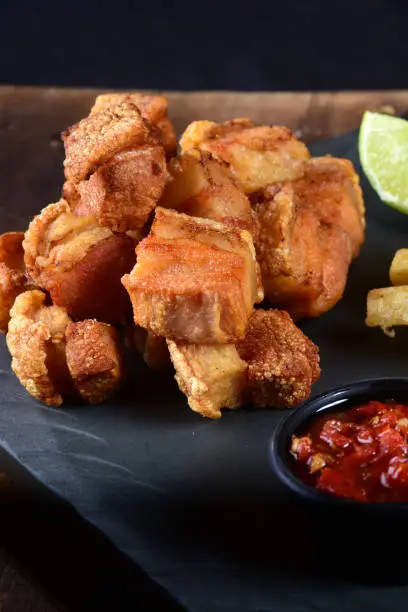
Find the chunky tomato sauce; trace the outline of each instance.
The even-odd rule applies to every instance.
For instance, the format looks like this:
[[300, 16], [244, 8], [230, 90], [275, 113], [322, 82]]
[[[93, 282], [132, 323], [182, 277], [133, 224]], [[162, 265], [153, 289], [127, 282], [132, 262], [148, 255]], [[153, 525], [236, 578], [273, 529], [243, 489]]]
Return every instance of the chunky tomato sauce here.
[[340, 413], [330, 413], [315, 419], [308, 428], [308, 433], [292, 437], [291, 452], [296, 461], [296, 473], [305, 482], [326, 493], [363, 502], [381, 502], [408, 501], [408, 406], [391, 402], [385, 403], [373, 401]]

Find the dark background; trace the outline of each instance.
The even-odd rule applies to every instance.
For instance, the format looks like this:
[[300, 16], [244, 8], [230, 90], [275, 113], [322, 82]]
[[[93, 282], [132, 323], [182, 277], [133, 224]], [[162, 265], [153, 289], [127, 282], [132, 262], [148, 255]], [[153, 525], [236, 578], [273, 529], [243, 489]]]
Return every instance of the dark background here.
[[[0, 0], [0, 84], [86, 86], [109, 88], [287, 90], [369, 89], [408, 88], [408, 15], [407, 0], [297, 0], [195, 1], [147, 0], [143, 2], [73, 0], [69, 1]], [[39, 582], [76, 612], [81, 600], [86, 611], [101, 610], [104, 604], [112, 609], [148, 609], [145, 598], [155, 601], [143, 576], [136, 576], [134, 567], [107, 549], [109, 544], [92, 535], [78, 534], [67, 509], [61, 521], [55, 507], [31, 507], [24, 498], [24, 503], [9, 505], [2, 503], [0, 509], [0, 542], [7, 545], [24, 564]], [[3, 610], [46, 610], [41, 603], [35, 604], [17, 581], [14, 590], [20, 592], [21, 607], [14, 604], [17, 599], [8, 593], [9, 601]], [[7, 587], [0, 558], [2, 598]], [[37, 557], [40, 549], [48, 563], [42, 565]], [[160, 609], [154, 602], [149, 609]]]
[[113, 87], [123, 88], [281, 90], [356, 89], [404, 88], [408, 86], [408, 9], [406, 0], [345, 0], [341, 1], [293, 0], [178, 1], [164, 0], [93, 2], [87, 0], [73, 1], [0, 0], [0, 83]]

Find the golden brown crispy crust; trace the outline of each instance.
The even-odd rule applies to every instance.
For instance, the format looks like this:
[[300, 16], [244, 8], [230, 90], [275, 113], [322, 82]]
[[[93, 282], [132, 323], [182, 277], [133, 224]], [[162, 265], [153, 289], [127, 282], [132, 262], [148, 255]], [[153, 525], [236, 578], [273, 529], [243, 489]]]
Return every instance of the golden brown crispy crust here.
[[142, 117], [138, 109], [133, 103], [124, 102], [114, 106], [110, 106], [84, 119], [64, 132], [63, 137], [66, 156], [64, 163], [66, 179], [77, 183], [88, 178], [96, 170], [98, 166], [106, 162], [116, 154], [133, 147], [139, 147], [145, 145], [160, 146], [161, 142], [160, 135], [154, 130], [154, 126]]
[[248, 232], [236, 230], [214, 221], [191, 217], [158, 207], [150, 235], [137, 246], [137, 264], [131, 273], [121, 280], [128, 291], [132, 301], [135, 323], [160, 336], [195, 343], [227, 343], [243, 337], [248, 317], [259, 294], [256, 260], [251, 238]]
[[256, 245], [258, 261], [261, 267], [265, 296], [271, 304], [283, 308], [296, 318], [318, 316], [333, 307], [342, 296], [346, 285], [348, 268], [352, 258], [352, 243], [349, 234], [339, 225], [322, 222], [312, 206], [306, 206], [297, 200], [294, 184], [285, 184], [266, 189], [263, 201], [257, 203], [254, 207], [260, 223], [260, 230]]
[[210, 152], [220, 159], [228, 163], [234, 176], [240, 181], [245, 193], [250, 194], [266, 188], [268, 185], [287, 180], [296, 180], [303, 175], [305, 161], [309, 160], [310, 154], [305, 144], [296, 139], [292, 132], [288, 128], [280, 126], [256, 126], [247, 119], [238, 119], [219, 124], [207, 121], [197, 121], [190, 124], [186, 129], [180, 140], [181, 149], [184, 153], [192, 148], [199, 148]]
[[157, 122], [157, 126], [160, 131], [164, 149], [166, 153], [166, 157], [169, 159], [177, 153], [177, 135], [174, 127], [171, 121], [168, 117], [166, 117]]
[[245, 267], [241, 256], [209, 246], [201, 245], [192, 239], [168, 240], [149, 236], [137, 246], [137, 264], [131, 273], [123, 277], [122, 281], [128, 292], [132, 301], [135, 323], [158, 335], [175, 339], [200, 343], [224, 343], [242, 337], [245, 331], [248, 314], [242, 289], [245, 279]]
[[87, 320], [76, 323], [70, 323], [66, 330], [66, 355], [68, 367], [76, 389], [85, 401], [93, 404], [102, 402], [111, 396], [117, 389], [123, 378], [123, 362], [118, 333], [116, 329], [110, 325], [93, 320]]
[[164, 147], [168, 156], [174, 155], [177, 147], [177, 140], [174, 128], [167, 116], [168, 108], [168, 101], [164, 96], [136, 93], [125, 93], [102, 94], [97, 97], [90, 113], [91, 116], [112, 106], [127, 102], [133, 103], [139, 110], [143, 118], [151, 122], [161, 129]]
[[38, 286], [49, 292], [55, 304], [65, 308], [74, 319], [96, 318], [106, 322], [120, 322], [126, 320], [130, 307], [128, 298], [120, 282], [121, 276], [132, 268], [135, 260], [134, 241], [131, 237], [124, 234], [114, 234], [107, 228], [100, 227], [93, 218], [79, 218], [72, 214], [67, 203], [63, 200], [48, 206], [32, 221], [25, 235], [24, 243], [25, 261], [29, 275]]
[[323, 289], [321, 294], [312, 304], [307, 306], [305, 311], [299, 310], [298, 317], [309, 316], [316, 317], [334, 307], [343, 296], [347, 281], [347, 277], [352, 257], [352, 243], [349, 234], [340, 227], [334, 224], [328, 224], [322, 223], [318, 237], [322, 256], [322, 281]]
[[53, 406], [61, 405], [64, 397], [74, 397], [80, 395], [86, 402], [95, 403], [103, 401], [117, 389], [123, 375], [122, 358], [117, 330], [109, 325], [92, 320], [73, 324], [65, 310], [54, 305], [46, 306], [46, 295], [38, 290], [24, 292], [18, 296], [12, 309], [7, 339], [7, 344], [12, 356], [12, 368], [18, 378], [32, 396], [41, 401]]
[[192, 216], [207, 218], [219, 221], [237, 228], [248, 230], [255, 239], [258, 228], [257, 220], [251, 208], [251, 204], [239, 185], [232, 175], [227, 164], [214, 158], [211, 153], [197, 149], [190, 149], [188, 153], [172, 159], [168, 166], [170, 179], [167, 183], [160, 201], [161, 206], [174, 209]]
[[236, 132], [255, 127], [255, 125], [250, 119], [244, 118], [237, 118], [221, 123], [205, 120], [195, 121], [189, 124], [183, 133], [180, 139], [180, 145], [183, 151], [186, 151], [195, 148], [199, 148], [203, 143], [217, 138], [227, 136], [232, 132]]
[[318, 348], [296, 326], [287, 312], [276, 310], [266, 310], [256, 309], [250, 319], [247, 329], [245, 339], [237, 343], [237, 349], [240, 356], [248, 365], [248, 398], [253, 405], [261, 407], [271, 406], [278, 407], [290, 407], [297, 406], [309, 397], [312, 385], [320, 375]]
[[155, 124], [162, 119], [167, 116], [168, 106], [168, 101], [164, 96], [156, 95], [144, 94], [136, 92], [117, 92], [98, 95], [90, 111], [90, 117], [111, 107], [126, 103], [134, 104], [139, 110], [143, 117]]
[[244, 291], [248, 309], [252, 310], [253, 303], [260, 303], [264, 297], [263, 289], [260, 278], [255, 249], [251, 234], [247, 231], [230, 225], [226, 228], [225, 224], [208, 219], [198, 218], [157, 207], [155, 213], [155, 217], [151, 229], [152, 236], [168, 239], [175, 239], [184, 238], [194, 240], [201, 244], [213, 246], [228, 252], [238, 254], [245, 259], [247, 278], [247, 284]]
[[49, 205], [42, 209], [40, 213], [33, 218], [25, 234], [23, 244], [25, 264], [30, 277], [36, 281], [41, 281], [41, 275], [48, 265], [51, 251], [53, 259], [52, 263], [56, 263], [65, 270], [71, 269], [74, 264], [81, 259], [82, 255], [79, 249], [75, 250], [74, 257], [61, 257], [59, 250], [52, 252], [54, 245], [61, 241], [63, 247], [67, 239], [83, 233], [84, 237], [81, 247], [84, 252], [99, 241], [110, 236], [110, 230], [103, 228], [99, 228], [95, 221], [86, 219], [81, 220], [74, 218], [67, 202], [63, 199]]
[[31, 287], [26, 275], [24, 261], [24, 253], [22, 245], [24, 234], [17, 232], [11, 232], [0, 235], [0, 332], [6, 333], [10, 317], [9, 313], [17, 296], [24, 291]]
[[[96, 109], [91, 115], [69, 130], [65, 135], [66, 157], [65, 163], [67, 180], [63, 188], [63, 196], [77, 216], [93, 216], [100, 225], [108, 227], [114, 231], [125, 232], [142, 228], [146, 223], [162, 192], [166, 181], [166, 158], [159, 128], [143, 117], [129, 96], [110, 95], [96, 104]], [[161, 110], [161, 104], [151, 102], [149, 115], [161, 121], [167, 109]]]
[[45, 306], [46, 295], [42, 291], [35, 290], [22, 293], [16, 299], [11, 314], [7, 337], [7, 343], [12, 359], [12, 369], [20, 381], [31, 395], [41, 401], [53, 406], [60, 406], [63, 400], [62, 393], [71, 388], [70, 378], [65, 360], [65, 331], [70, 319], [64, 310], [56, 306]]
[[60, 276], [50, 274], [47, 284], [52, 298], [55, 303], [64, 306], [75, 319], [97, 318], [102, 321], [112, 323], [125, 322], [130, 312], [130, 306], [128, 297], [121, 284], [120, 278], [133, 267], [135, 259], [133, 242], [131, 238], [125, 235], [114, 235], [90, 249], [85, 258], [71, 270]]
[[240, 358], [234, 345], [198, 345], [182, 343], [177, 343], [168, 340], [170, 356], [176, 371], [175, 377], [180, 389], [187, 397], [190, 408], [203, 416], [216, 419], [221, 417], [221, 408], [236, 408], [242, 405], [242, 393], [247, 381], [247, 364]]
[[311, 208], [323, 223], [338, 225], [349, 234], [353, 247], [353, 257], [357, 257], [364, 240], [365, 218], [365, 208], [358, 175], [351, 161], [337, 158], [328, 155], [324, 157], [310, 159], [305, 166], [305, 173], [303, 177], [293, 183], [294, 197], [300, 205]]
[[140, 229], [145, 225], [149, 217], [162, 193], [166, 180], [166, 162], [162, 146], [142, 146], [115, 155], [92, 174], [88, 180], [81, 181], [68, 195], [71, 199], [70, 204], [77, 216], [94, 216], [100, 225], [108, 227], [114, 231], [123, 232]]
[[312, 300], [318, 296], [322, 290], [321, 274], [316, 265], [319, 261], [319, 251], [316, 239], [319, 223], [315, 215], [309, 212], [298, 209], [294, 203], [292, 189], [289, 184], [281, 189], [277, 188], [274, 193], [270, 192], [271, 197], [255, 205], [255, 209], [260, 223], [260, 232], [256, 243], [257, 255], [261, 268], [264, 288], [267, 299], [273, 304], [279, 304], [281, 300], [288, 303], [292, 300], [297, 301]]

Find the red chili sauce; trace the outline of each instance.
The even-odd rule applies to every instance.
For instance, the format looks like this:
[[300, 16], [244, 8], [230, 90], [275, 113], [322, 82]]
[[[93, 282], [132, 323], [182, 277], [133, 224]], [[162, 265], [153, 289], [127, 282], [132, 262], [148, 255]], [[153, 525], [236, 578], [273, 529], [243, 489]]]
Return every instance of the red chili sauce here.
[[384, 403], [372, 401], [366, 404], [356, 407], [341, 413], [330, 413], [315, 419], [307, 429], [308, 433], [298, 436], [292, 436], [291, 453], [296, 461], [295, 472], [303, 481], [319, 490], [336, 496], [364, 502], [383, 502], [408, 501], [408, 406], [391, 402]]

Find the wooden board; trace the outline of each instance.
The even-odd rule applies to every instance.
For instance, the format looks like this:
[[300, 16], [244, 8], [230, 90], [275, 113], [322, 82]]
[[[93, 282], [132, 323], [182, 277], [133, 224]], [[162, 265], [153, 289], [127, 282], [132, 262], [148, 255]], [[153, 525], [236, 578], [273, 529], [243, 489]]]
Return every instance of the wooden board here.
[[[65, 128], [87, 115], [98, 90], [45, 88], [2, 86], [0, 91], [0, 169], [2, 180], [0, 184], [0, 211], [10, 218], [10, 224], [17, 230], [24, 230], [24, 222], [13, 215], [13, 209], [23, 201], [32, 215], [49, 202], [58, 200], [63, 179], [62, 165], [63, 151], [60, 135]], [[259, 123], [287, 125], [308, 143], [340, 134], [358, 126], [365, 109], [393, 108], [398, 114], [408, 111], [408, 91], [386, 91], [381, 92], [298, 93], [232, 92], [164, 92], [170, 103], [170, 115], [178, 132], [182, 131], [187, 124], [196, 119], [226, 120], [233, 117], [248, 117]], [[10, 181], [3, 177], [13, 177]]]
[[[232, 117], [248, 117], [260, 123], [277, 123], [286, 125], [297, 131], [300, 137], [309, 142], [315, 140], [337, 135], [357, 126], [364, 110], [392, 106], [398, 114], [408, 110], [408, 91], [294, 93], [246, 92], [213, 92], [162, 92], [170, 100], [170, 114], [179, 132], [188, 123], [196, 119], [226, 120]], [[68, 125], [82, 117], [86, 116], [95, 96], [103, 91], [91, 89], [67, 89], [2, 86], [0, 90], [0, 129], [2, 133], [23, 128], [28, 129], [33, 137], [46, 130], [49, 137], [54, 136]]]
[[[9, 218], [8, 224], [16, 229], [24, 229], [25, 222], [14, 212], [23, 199], [26, 203], [26, 208], [33, 214], [50, 201], [57, 199], [63, 178], [62, 169], [63, 151], [58, 134], [66, 127], [87, 114], [94, 98], [98, 91], [48, 88], [20, 88], [8, 86], [0, 88], [0, 210], [2, 215]], [[179, 132], [193, 119], [225, 120], [234, 117], [248, 117], [259, 123], [277, 123], [289, 126], [302, 138], [308, 142], [337, 135], [358, 126], [364, 110], [393, 107], [398, 114], [408, 111], [408, 91], [389, 91], [383, 92], [318, 93], [263, 93], [213, 92], [169, 93], [170, 114]], [[27, 586], [20, 572], [4, 551], [0, 549], [0, 608], [6, 610], [17, 610], [22, 605], [31, 610], [52, 610], [51, 605], [46, 608], [43, 598], [36, 585]]]

